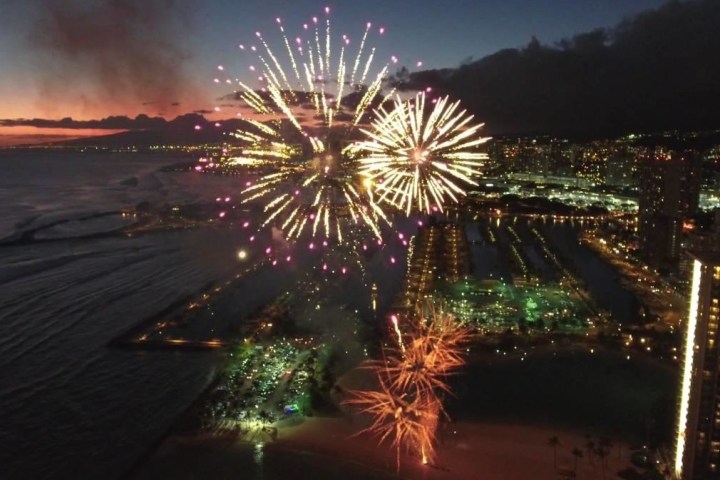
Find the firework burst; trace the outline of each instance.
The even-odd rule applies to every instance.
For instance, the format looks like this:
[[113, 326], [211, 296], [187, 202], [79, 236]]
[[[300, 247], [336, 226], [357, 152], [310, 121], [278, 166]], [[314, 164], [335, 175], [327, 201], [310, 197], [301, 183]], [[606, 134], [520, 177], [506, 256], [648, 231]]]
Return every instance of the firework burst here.
[[464, 364], [462, 345], [468, 340], [469, 330], [442, 309], [437, 310], [430, 304], [425, 312], [420, 312], [403, 322], [404, 332], [399, 328], [397, 317], [392, 316], [395, 346], [384, 350], [383, 359], [366, 362], [363, 367], [372, 371], [377, 379], [379, 389], [371, 391], [351, 391], [346, 404], [359, 407], [360, 412], [372, 415], [371, 425], [359, 433], [367, 432], [378, 436], [381, 441], [391, 438], [399, 460], [400, 450], [404, 450], [422, 459], [426, 464], [434, 458], [435, 434], [440, 415], [444, 414], [440, 394], [451, 392], [445, 378]]
[[[380, 227], [391, 222], [375, 200], [370, 186], [359, 173], [357, 160], [351, 156], [349, 147], [360, 137], [359, 126], [369, 121], [374, 108], [387, 100], [389, 96], [382, 97], [382, 87], [391, 63], [397, 62], [396, 56], [379, 68], [374, 66], [375, 49], [369, 45], [373, 35], [385, 33], [383, 28], [375, 29], [368, 22], [356, 46], [347, 35], [332, 37], [329, 8], [325, 8], [325, 18], [312, 17], [312, 22], [304, 24], [301, 35], [291, 41], [280, 18], [276, 19], [280, 33], [282, 55], [277, 55], [260, 32], [256, 32], [256, 45], [239, 45], [241, 49], [255, 56], [257, 63], [248, 67], [261, 86], [257, 89], [239, 80], [216, 78], [214, 82], [240, 85], [233, 97], [241, 101], [253, 113], [244, 116], [248, 126], [233, 133], [241, 145], [227, 161], [232, 165], [252, 165], [265, 170], [258, 180], [245, 188], [242, 194], [243, 202], [257, 201], [263, 204], [264, 219], [261, 227], [272, 225], [281, 229], [287, 239], [295, 239], [307, 233], [312, 236], [323, 235], [342, 243], [349, 227], [360, 226], [370, 230], [377, 238], [381, 237]], [[310, 122], [306, 116], [310, 111], [313, 115]], [[225, 67], [219, 66], [218, 70], [225, 73]]]
[[391, 445], [396, 449], [398, 468], [400, 451], [404, 450], [413, 455], [418, 455], [425, 464], [432, 458], [434, 438], [442, 407], [438, 397], [430, 395], [417, 395], [410, 393], [399, 393], [389, 385], [392, 381], [387, 372], [379, 369], [378, 374], [379, 389], [375, 391], [357, 391], [351, 392], [352, 397], [345, 404], [358, 406], [360, 412], [371, 415], [372, 419], [371, 425], [361, 432], [369, 432], [379, 437], [380, 443], [391, 438]]
[[382, 104], [377, 110], [377, 115], [370, 129], [362, 129], [368, 138], [354, 145], [353, 149], [359, 156], [361, 173], [367, 177], [379, 194], [378, 202], [391, 204], [409, 215], [412, 211], [430, 213], [434, 207], [443, 212], [443, 205], [448, 199], [457, 202], [459, 196], [465, 196], [464, 186], [478, 184], [474, 180], [488, 155], [476, 149], [490, 138], [477, 136], [482, 124], [472, 124], [473, 116], [460, 109], [460, 101], [452, 102], [446, 97], [429, 102], [422, 91], [413, 100], [406, 101], [396, 98], [393, 108], [387, 110]]

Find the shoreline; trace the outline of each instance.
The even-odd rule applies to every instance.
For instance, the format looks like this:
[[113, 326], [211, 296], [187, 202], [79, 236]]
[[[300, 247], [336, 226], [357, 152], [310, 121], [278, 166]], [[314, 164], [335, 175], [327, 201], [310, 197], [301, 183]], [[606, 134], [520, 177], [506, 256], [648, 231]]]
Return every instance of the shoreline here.
[[170, 440], [177, 437], [183, 423], [197, 420], [198, 416], [195, 412], [202, 404], [206, 399], [208, 395], [216, 386], [220, 380], [224, 369], [224, 365], [215, 368], [207, 385], [189, 405], [185, 410], [180, 413], [177, 417], [157, 439], [129, 466], [119, 478], [129, 478], [145, 464]]
[[[585, 454], [585, 436], [570, 429], [550, 429], [533, 425], [518, 425], [505, 423], [461, 422], [446, 425], [442, 438], [438, 447], [436, 461], [427, 466], [401, 452], [399, 470], [396, 461], [396, 454], [387, 441], [379, 445], [374, 437], [365, 434], [357, 435], [360, 428], [346, 418], [323, 418], [308, 418], [300, 425], [279, 429], [278, 440], [263, 444], [264, 451], [281, 456], [307, 456], [320, 457], [334, 466], [358, 466], [372, 478], [381, 473], [381, 478], [439, 480], [451, 479], [468, 480], [478, 478], [478, 468], [482, 471], [482, 478], [486, 480], [524, 479], [553, 480], [575, 468], [570, 448], [577, 448]], [[239, 459], [240, 455], [256, 448], [257, 442], [202, 435], [194, 436], [169, 436], [141, 463], [125, 476], [131, 480], [145, 480], [158, 475], [158, 468], [172, 479], [196, 478], [202, 472], [214, 478], [213, 469], [224, 462], [226, 466]], [[617, 478], [617, 472], [631, 466], [628, 444], [614, 440], [606, 459], [607, 466], [603, 467], [599, 458], [584, 456], [577, 461], [577, 476], [588, 479]], [[553, 449], [547, 442], [553, 436], [557, 436], [561, 443], [557, 450], [557, 466], [554, 465]], [[201, 450], [213, 459], [200, 459], [192, 453]], [[171, 464], [178, 470], [167, 471]]]

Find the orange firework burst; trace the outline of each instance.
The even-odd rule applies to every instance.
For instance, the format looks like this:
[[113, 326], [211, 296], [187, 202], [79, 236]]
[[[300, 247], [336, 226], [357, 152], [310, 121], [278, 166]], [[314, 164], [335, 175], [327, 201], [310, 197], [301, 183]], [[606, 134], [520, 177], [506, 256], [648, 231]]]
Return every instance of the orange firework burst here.
[[400, 392], [391, 387], [392, 379], [385, 370], [377, 370], [379, 389], [375, 391], [350, 391], [351, 397], [345, 404], [361, 407], [359, 412], [369, 414], [373, 417], [371, 425], [359, 433], [368, 432], [378, 436], [381, 442], [391, 438], [392, 444], [397, 453], [397, 463], [399, 469], [399, 459], [401, 448], [411, 454], [421, 456], [425, 463], [432, 454], [435, 433], [442, 407], [439, 398], [435, 395], [418, 394], [418, 391]]
[[372, 370], [377, 378], [379, 389], [372, 391], [352, 391], [347, 404], [360, 407], [360, 412], [372, 415], [373, 419], [370, 426], [361, 431], [377, 435], [381, 441], [390, 438], [399, 458], [401, 448], [419, 457], [426, 463], [432, 459], [434, 452], [435, 434], [440, 415], [444, 413], [440, 396], [441, 392], [451, 392], [445, 378], [464, 364], [462, 345], [468, 340], [469, 330], [441, 308], [436, 310], [430, 303], [424, 312], [420, 311], [403, 323], [404, 332], [399, 328], [397, 318], [393, 316], [393, 323], [397, 336], [395, 340], [396, 346], [384, 350], [384, 359], [367, 362], [363, 367]]
[[467, 340], [468, 330], [451, 315], [441, 309], [437, 311], [430, 303], [427, 316], [418, 311], [416, 316], [405, 321], [405, 334], [396, 327], [398, 348], [387, 348], [384, 360], [367, 362], [369, 367], [386, 371], [391, 381], [392, 390], [402, 391], [413, 386], [424, 391], [433, 391], [437, 389], [449, 392], [445, 377], [464, 364], [462, 344]]

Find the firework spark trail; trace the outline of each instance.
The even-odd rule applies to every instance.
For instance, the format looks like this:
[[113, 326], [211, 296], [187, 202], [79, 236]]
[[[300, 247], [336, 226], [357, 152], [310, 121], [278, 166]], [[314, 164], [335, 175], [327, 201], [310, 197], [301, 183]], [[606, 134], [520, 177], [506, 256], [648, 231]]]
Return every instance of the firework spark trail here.
[[483, 124], [471, 124], [473, 116], [459, 110], [459, 102], [450, 102], [447, 96], [437, 100], [433, 107], [427, 107], [425, 92], [420, 92], [414, 99], [406, 102], [396, 97], [394, 109], [388, 110], [382, 106], [378, 109], [371, 129], [362, 129], [368, 138], [352, 146], [359, 157], [361, 172], [373, 181], [379, 195], [378, 202], [391, 204], [409, 215], [413, 211], [430, 213], [434, 206], [441, 211], [447, 198], [457, 203], [458, 197], [466, 194], [461, 185], [477, 185], [475, 180], [488, 155], [475, 150], [490, 138], [477, 135]]
[[403, 353], [403, 354], [406, 353], [404, 343], [402, 339], [402, 334], [399, 328], [398, 319], [397, 315], [392, 315], [391, 318], [391, 322], [392, 320], [393, 327], [397, 336], [397, 342], [399, 346]]
[[[260, 32], [256, 32], [256, 35], [262, 44], [265, 48], [277, 71], [282, 78], [289, 94], [293, 96], [293, 90], [291, 85], [284, 70], [280, 65], [276, 57], [262, 36]], [[261, 59], [266, 68], [266, 71], [271, 74], [273, 79], [275, 80], [275, 84], [278, 85], [279, 83], [277, 80], [275, 73], [267, 64], [264, 59], [260, 56]], [[291, 58], [292, 61], [292, 55]]]
[[353, 121], [353, 126], [357, 126], [358, 124], [367, 112], [370, 103], [376, 96], [379, 92], [382, 85], [382, 82], [387, 72], [388, 66], [385, 66], [378, 74], [374, 81], [367, 89], [360, 102]]
[[291, 62], [292, 69], [295, 75], [297, 81], [300, 82], [301, 80], [299, 72], [293, 51], [291, 47], [280, 18], [277, 18], [276, 21], [278, 23], [281, 34], [288, 53], [288, 56]]
[[458, 322], [448, 313], [441, 309], [437, 311], [431, 304], [425, 315], [421, 312], [404, 323], [404, 333], [399, 329], [397, 316], [391, 317], [397, 340], [397, 347], [384, 350], [382, 359], [367, 362], [361, 367], [372, 371], [378, 381], [378, 389], [367, 391], [349, 391], [349, 398], [345, 403], [359, 408], [359, 412], [371, 415], [372, 420], [369, 426], [357, 433], [370, 433], [379, 437], [381, 442], [391, 437], [391, 445], [395, 448], [399, 470], [401, 449], [417, 456], [424, 464], [433, 460], [435, 449], [435, 435], [440, 415], [444, 414], [440, 397], [441, 392], [451, 392], [445, 378], [464, 364], [462, 345], [468, 341], [469, 330]]
[[343, 45], [340, 50], [340, 54], [338, 67], [337, 78], [337, 85], [336, 89], [338, 93], [337, 94], [335, 105], [336, 111], [340, 111], [342, 107], [342, 96], [344, 88], [345, 80], [344, 82], [345, 74], [344, 63], [345, 45]]
[[363, 51], [366, 41], [369, 32], [372, 25], [369, 21], [366, 25], [366, 29], [361, 40], [358, 53], [355, 59], [350, 79], [350, 84], [354, 86], [354, 81]]
[[[325, 62], [327, 73], [331, 72], [331, 66], [330, 61], [331, 57], [330, 26], [330, 20], [328, 16], [326, 19], [326, 25], [325, 48], [325, 58], [326, 58]], [[329, 13], [329, 7], [326, 7], [325, 10], [326, 15], [330, 14]]]

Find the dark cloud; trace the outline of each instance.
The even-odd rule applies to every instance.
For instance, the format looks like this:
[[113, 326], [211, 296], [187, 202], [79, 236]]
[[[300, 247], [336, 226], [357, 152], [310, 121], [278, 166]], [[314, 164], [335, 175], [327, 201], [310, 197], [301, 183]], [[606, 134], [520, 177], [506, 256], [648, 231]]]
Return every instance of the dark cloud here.
[[562, 41], [553, 46], [543, 45], [533, 38], [525, 48], [504, 50], [474, 62], [468, 62], [455, 69], [427, 71], [410, 74], [405, 71], [399, 71], [394, 80], [412, 88], [434, 87], [436, 92], [447, 93], [462, 100], [467, 108], [487, 122], [489, 131], [497, 133], [546, 132], [573, 134], [616, 134], [638, 130], [720, 128], [720, 30], [720, 2], [716, 0], [672, 1], [659, 8], [627, 19], [614, 28], [593, 30]]
[[[286, 98], [288, 105], [295, 106], [303, 104], [310, 104], [313, 100], [313, 93], [302, 90], [281, 90], [280, 92], [282, 96]], [[222, 96], [216, 99], [219, 101], [235, 101], [245, 103], [242, 96], [243, 91], [236, 91]], [[274, 103], [269, 92], [258, 89], [253, 91], [267, 103]], [[331, 99], [335, 96], [326, 93], [326, 98]]]
[[165, 127], [168, 123], [164, 118], [158, 117], [151, 117], [141, 114], [134, 118], [130, 118], [126, 116], [112, 116], [97, 120], [87, 120], [79, 121], [68, 117], [60, 120], [38, 119], [0, 119], [0, 126], [32, 126], [40, 128], [59, 128], [82, 129], [90, 128], [97, 129], [126, 129], [130, 130], [149, 129], [156, 129]]
[[186, 75], [185, 64], [189, 57], [182, 40], [188, 28], [188, 9], [184, 8], [184, 0], [29, 0], [36, 2], [39, 16], [28, 37], [32, 47], [42, 53], [45, 63], [40, 73], [41, 107], [47, 112], [68, 107], [72, 103], [78, 104], [90, 111], [138, 111], [143, 106], [156, 105], [167, 113], [177, 112], [178, 99], [190, 98], [195, 92], [195, 87]]
[[353, 120], [354, 118], [354, 114], [346, 112], [347, 111], [338, 111], [340, 112], [336, 112], [333, 118], [337, 121], [344, 122], [349, 122]]
[[195, 110], [191, 113], [202, 115], [215, 113], [211, 110], [205, 109], [201, 109], [197, 110]]

